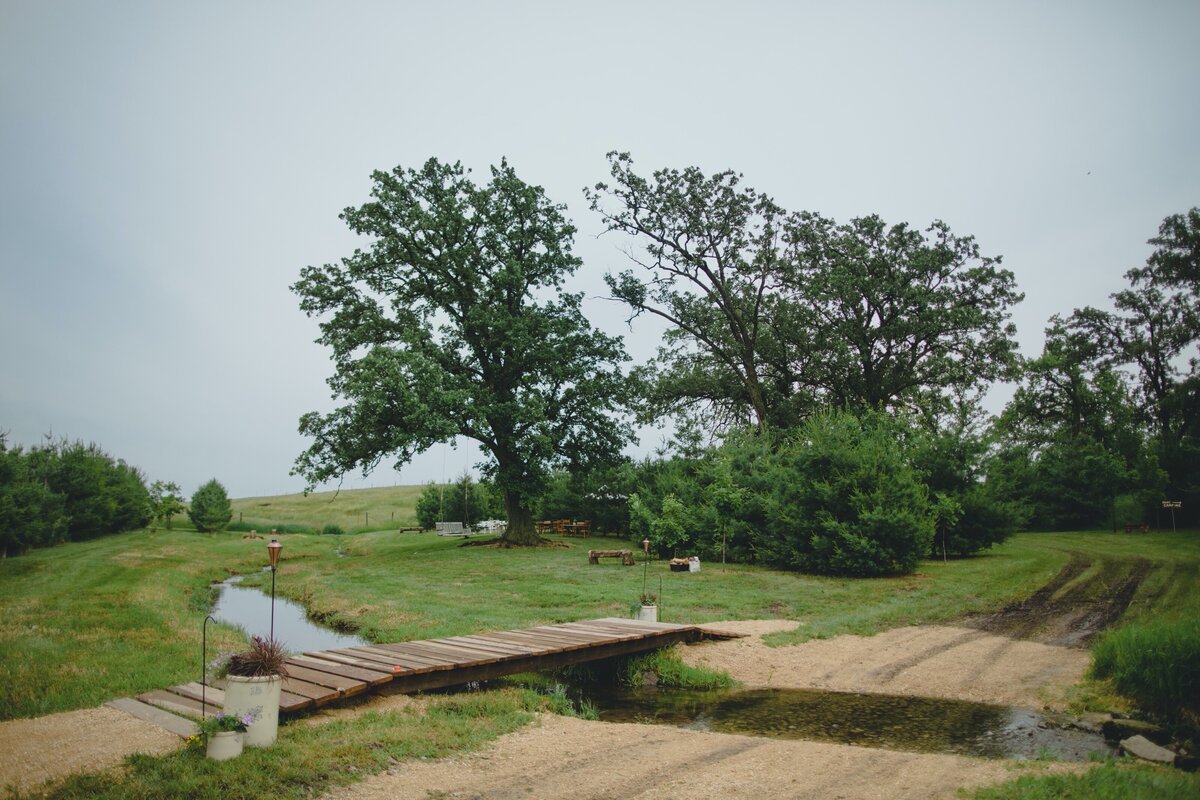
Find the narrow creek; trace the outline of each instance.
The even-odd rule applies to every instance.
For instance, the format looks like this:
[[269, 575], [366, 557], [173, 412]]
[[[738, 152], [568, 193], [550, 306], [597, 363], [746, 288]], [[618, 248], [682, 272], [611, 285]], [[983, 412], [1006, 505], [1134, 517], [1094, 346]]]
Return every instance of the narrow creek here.
[[971, 702], [904, 696], [866, 694], [800, 689], [766, 689], [707, 692], [647, 687], [632, 688], [587, 686], [567, 689], [577, 699], [589, 701], [597, 710], [601, 721], [663, 724], [692, 729], [787, 739], [803, 739], [918, 752], [950, 753], [990, 758], [1030, 759], [1049, 758], [1065, 761], [1086, 761], [1094, 755], [1116, 755], [1100, 734], [1068, 727], [1026, 709]]
[[[277, 596], [275, 602], [274, 637], [283, 643], [290, 653], [360, 646], [370, 644], [365, 639], [328, 628], [309, 619], [305, 608], [297, 603]], [[244, 576], [234, 576], [219, 584], [219, 595], [211, 614], [217, 621], [242, 628], [248, 635], [266, 637], [271, 633], [271, 598], [269, 593], [256, 588], [238, 586]]]

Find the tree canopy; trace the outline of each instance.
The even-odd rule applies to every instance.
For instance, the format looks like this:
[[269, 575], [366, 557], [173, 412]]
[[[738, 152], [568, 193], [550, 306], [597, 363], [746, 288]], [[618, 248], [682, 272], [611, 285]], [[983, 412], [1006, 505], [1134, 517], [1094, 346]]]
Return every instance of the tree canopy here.
[[341, 406], [329, 413], [312, 412], [301, 417], [300, 430], [315, 441], [296, 461], [295, 470], [313, 485], [355, 469], [373, 470], [384, 457], [394, 457], [397, 467], [436, 444], [460, 435], [478, 441], [487, 458], [483, 466], [504, 496], [509, 525], [505, 541], [522, 545], [536, 541], [531, 510], [552, 466], [611, 460], [630, 438], [630, 426], [618, 419], [629, 393], [619, 365], [627, 359], [621, 342], [593, 329], [581, 312], [581, 296], [563, 291], [563, 281], [581, 265], [571, 251], [574, 228], [538, 187], [523, 183], [506, 161], [492, 168], [489, 182], [476, 186], [463, 166], [431, 159], [419, 170], [401, 168], [373, 174], [372, 200], [357, 208], [348, 208], [340, 215], [352, 231], [371, 242], [337, 263], [306, 267], [294, 288], [306, 313], [321, 318], [319, 342], [331, 348], [335, 372], [328, 382]]
[[612, 183], [600, 183], [585, 193], [612, 231], [627, 234], [642, 248], [630, 254], [639, 268], [607, 276], [614, 298], [628, 304], [634, 316], [648, 312], [671, 324], [650, 384], [650, 414], [700, 415], [716, 428], [743, 425], [790, 428], [821, 408], [914, 409], [928, 416], [946, 412], [953, 397], [977, 390], [993, 380], [1016, 375], [1015, 327], [1009, 322], [1010, 308], [1021, 300], [1012, 272], [999, 268], [1000, 259], [982, 256], [973, 237], [955, 235], [938, 220], [923, 230], [869, 216], [841, 224], [813, 213], [790, 213], [756, 190], [741, 186], [741, 176], [729, 171], [708, 177], [696, 168], [659, 170], [648, 180], [635, 173], [629, 154], [609, 153]]

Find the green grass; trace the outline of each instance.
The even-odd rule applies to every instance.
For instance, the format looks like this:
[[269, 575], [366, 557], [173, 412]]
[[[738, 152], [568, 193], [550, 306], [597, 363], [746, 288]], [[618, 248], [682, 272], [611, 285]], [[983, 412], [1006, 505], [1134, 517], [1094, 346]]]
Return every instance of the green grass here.
[[1027, 775], [1001, 785], [982, 788], [969, 795], [975, 800], [1192, 800], [1200, 795], [1200, 776], [1160, 767], [1122, 763], [1110, 763], [1097, 766], [1081, 774]]
[[1093, 648], [1092, 676], [1110, 679], [1119, 692], [1135, 699], [1141, 707], [1173, 722], [1186, 713], [1200, 720], [1200, 617], [1191, 616], [1184, 618], [1139, 621], [1119, 627], [1102, 637]]
[[417, 500], [424, 486], [397, 486], [367, 489], [235, 499], [231, 501], [235, 523], [248, 530], [255, 526], [260, 533], [275, 528], [283, 529], [287, 526], [296, 526], [318, 533], [326, 524], [336, 524], [351, 533], [367, 530], [390, 530], [418, 525], [415, 510]]
[[[259, 554], [244, 546], [239, 537], [161, 531], [157, 533], [140, 532], [50, 548], [0, 562], [0, 718], [25, 717], [97, 705], [107, 700], [198, 678], [200, 671], [201, 623], [214, 598], [207, 585], [232, 573], [257, 568]], [[243, 637], [230, 629], [209, 625], [211, 652], [240, 645]]]
[[671, 647], [637, 655], [624, 660], [620, 667], [622, 682], [629, 686], [641, 686], [646, 673], [654, 673], [656, 686], [700, 691], [732, 688], [734, 682], [728, 674], [686, 664], [679, 655], [677, 648]]

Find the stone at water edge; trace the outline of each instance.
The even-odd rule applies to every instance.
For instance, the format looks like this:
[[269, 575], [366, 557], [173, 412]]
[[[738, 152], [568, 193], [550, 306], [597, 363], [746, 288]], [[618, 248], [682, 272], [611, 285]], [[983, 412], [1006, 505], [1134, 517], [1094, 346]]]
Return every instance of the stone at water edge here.
[[1123, 751], [1138, 758], [1155, 763], [1174, 765], [1177, 755], [1172, 751], [1157, 745], [1139, 734], [1121, 741], [1120, 746]]

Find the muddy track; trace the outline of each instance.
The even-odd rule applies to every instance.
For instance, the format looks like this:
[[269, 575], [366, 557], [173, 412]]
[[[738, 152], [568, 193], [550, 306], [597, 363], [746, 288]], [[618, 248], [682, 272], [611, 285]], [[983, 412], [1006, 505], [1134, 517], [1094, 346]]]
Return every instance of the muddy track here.
[[1100, 633], [1119, 619], [1132, 601], [1142, 583], [1154, 567], [1148, 559], [1120, 560], [1094, 557], [1074, 551], [1069, 561], [1052, 580], [1024, 600], [1012, 603], [998, 612], [969, 619], [966, 623], [969, 627], [1014, 638], [1061, 646], [1086, 647]]

